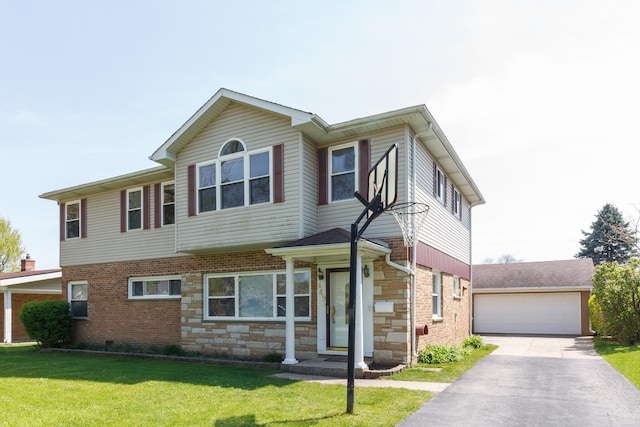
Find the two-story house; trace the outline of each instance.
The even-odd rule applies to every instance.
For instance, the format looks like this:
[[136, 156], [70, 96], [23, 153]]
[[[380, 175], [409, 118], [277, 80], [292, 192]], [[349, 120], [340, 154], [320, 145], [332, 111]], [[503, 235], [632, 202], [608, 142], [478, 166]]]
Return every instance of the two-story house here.
[[[50, 192], [41, 197], [59, 202], [60, 250], [64, 296], [70, 301], [75, 321], [75, 341], [95, 344], [180, 345], [183, 349], [241, 357], [256, 357], [275, 352], [285, 355], [285, 363], [326, 355], [347, 354], [350, 226], [364, 208], [353, 196], [355, 190], [366, 194], [368, 168], [394, 143], [398, 144], [398, 201], [416, 200], [429, 205], [430, 211], [415, 248], [404, 247], [401, 231], [392, 215], [380, 215], [368, 228], [358, 244], [358, 279], [356, 363], [363, 366], [368, 358], [381, 363], [411, 363], [419, 350], [429, 343], [458, 343], [470, 333], [471, 208], [485, 200], [428, 109], [422, 105], [330, 125], [316, 115], [222, 88], [150, 156], [159, 167]], [[416, 269], [410, 268], [414, 253]]]

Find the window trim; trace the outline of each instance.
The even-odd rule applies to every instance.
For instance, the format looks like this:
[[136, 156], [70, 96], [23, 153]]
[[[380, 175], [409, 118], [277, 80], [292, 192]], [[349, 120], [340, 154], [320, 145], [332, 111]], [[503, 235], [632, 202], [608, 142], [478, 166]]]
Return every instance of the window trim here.
[[461, 208], [462, 202], [460, 193], [455, 186], [454, 187], [452, 183], [452, 214], [458, 218], [461, 218], [461, 214], [462, 210]]
[[[235, 322], [256, 321], [279, 322], [285, 322], [287, 316], [278, 316], [278, 297], [286, 296], [286, 294], [278, 294], [277, 283], [277, 275], [286, 275], [286, 270], [268, 270], [264, 271], [246, 271], [223, 273], [215, 273], [203, 274], [203, 321], [228, 321]], [[273, 291], [272, 295], [273, 301], [273, 317], [246, 317], [239, 316], [239, 301], [240, 293], [238, 277], [255, 276], [260, 276], [263, 275], [272, 275]], [[208, 304], [210, 298], [209, 295], [208, 280], [211, 278], [231, 278], [232, 276], [234, 280], [234, 294], [232, 297], [234, 300], [235, 312], [235, 316], [210, 316]], [[296, 294], [294, 290], [294, 301], [296, 296], [308, 296], [309, 316], [295, 316], [296, 321], [312, 321], [312, 295], [311, 272], [308, 268], [294, 269], [294, 275], [300, 273], [307, 273], [309, 280], [308, 294]], [[225, 298], [232, 298], [230, 296]]]
[[[65, 240], [77, 239], [82, 238], [82, 230], [83, 224], [82, 217], [83, 219], [82, 210], [83, 206], [81, 200], [77, 198], [77, 200], [70, 201], [65, 203], [64, 216], [64, 232]], [[69, 206], [74, 204], [78, 204], [78, 219], [77, 217], [78, 225], [78, 236], [73, 237], [69, 237], [68, 230], [67, 226], [70, 221], [68, 219], [68, 212]]]
[[459, 299], [462, 297], [461, 290], [461, 281], [459, 276], [454, 276], [453, 279], [453, 297]]
[[133, 300], [154, 300], [181, 299], [182, 295], [181, 294], [175, 295], [143, 295], [141, 296], [133, 295], [133, 282], [140, 282], [155, 281], [168, 280], [166, 281], [175, 280], [180, 280], [182, 286], [182, 276], [178, 275], [168, 275], [166, 276], [156, 276], [134, 277], [130, 277], [128, 280], [128, 299]]
[[[88, 281], [84, 280], [79, 280], [77, 281], [69, 281], [67, 284], [67, 301], [69, 302], [70, 308], [71, 313], [74, 319], [88, 319], [88, 294], [89, 292]], [[72, 303], [77, 301], [85, 301], [87, 308], [87, 314], [84, 316], [73, 316], [73, 305]], [[87, 289], [87, 299], [74, 299], [73, 296], [72, 289], [74, 285], [86, 285]]]
[[[265, 204], [274, 203], [274, 185], [273, 146], [266, 147], [253, 150], [247, 150], [246, 145], [240, 138], [231, 138], [223, 144], [216, 159], [206, 161], [195, 164], [195, 195], [196, 215], [219, 211]], [[237, 206], [222, 208], [222, 194], [223, 184], [232, 184], [230, 183], [222, 183], [221, 165], [225, 162], [234, 160], [243, 159], [243, 204]], [[269, 199], [265, 201], [255, 203], [251, 203], [251, 182], [257, 179], [266, 177], [269, 179]], [[268, 170], [268, 175], [256, 177], [251, 177], [251, 157], [263, 153], [268, 153], [268, 158], [267, 162]], [[200, 206], [200, 190], [210, 188], [215, 188], [216, 200], [216, 208], [208, 211], [201, 211]], [[200, 186], [200, 169], [210, 165], [215, 165], [215, 181], [214, 185], [203, 187]], [[237, 141], [244, 147], [243, 151], [222, 155], [222, 151], [227, 144], [233, 141]], [[239, 183], [239, 180], [233, 183]]]
[[[443, 319], [443, 301], [442, 294], [443, 286], [442, 273], [436, 270], [432, 270], [432, 320], [439, 320]], [[434, 297], [437, 298], [437, 301], [434, 308], [433, 299]], [[436, 285], [436, 276], [438, 279], [438, 283], [437, 288]], [[436, 288], [438, 292], [434, 292], [434, 288]]]
[[[175, 181], [169, 181], [165, 182], [162, 182], [160, 188], [160, 205], [161, 213], [160, 211], [161, 219], [161, 225], [162, 227], [175, 225], [176, 213], [176, 205], [175, 201], [176, 197], [175, 186]], [[165, 206], [173, 204], [174, 210], [174, 222], [167, 224], [165, 222]], [[165, 186], [174, 185], [174, 198], [173, 202], [169, 203], [165, 203]]]
[[[144, 194], [143, 187], [136, 187], [134, 188], [130, 188], [126, 190], [126, 206], [125, 210], [126, 218], [126, 230], [129, 231], [141, 230], [144, 229], [145, 212], [144, 207], [145, 209]], [[131, 228], [130, 219], [129, 213], [132, 211], [129, 206], [129, 194], [136, 191], [140, 191], [140, 226], [137, 228]], [[133, 210], [138, 210], [137, 208]]]
[[[353, 148], [354, 152], [354, 166], [353, 171], [354, 177], [353, 186], [355, 191], [359, 190], [359, 148], [359, 141], [354, 141], [348, 143], [327, 147], [327, 177], [328, 203], [338, 203], [352, 200], [354, 197], [350, 197], [343, 199], [334, 200], [333, 193], [332, 178], [334, 177], [332, 156], [333, 152], [347, 148]], [[351, 172], [342, 172], [336, 175], [346, 174]]]
[[440, 168], [436, 164], [435, 171], [435, 176], [434, 180], [435, 184], [435, 190], [434, 192], [437, 199], [444, 204], [445, 203], [446, 183], [446, 179], [445, 175]]

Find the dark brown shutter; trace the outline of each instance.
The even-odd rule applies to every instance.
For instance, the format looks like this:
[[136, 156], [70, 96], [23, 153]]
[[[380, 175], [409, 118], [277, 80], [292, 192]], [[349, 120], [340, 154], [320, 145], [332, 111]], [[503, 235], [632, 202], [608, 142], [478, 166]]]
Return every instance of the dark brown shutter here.
[[273, 199], [274, 203], [279, 203], [284, 202], [284, 159], [283, 144], [273, 146], [273, 182], [274, 194]]
[[120, 231], [123, 233], [127, 231], [127, 211], [126, 207], [127, 199], [127, 192], [126, 190], [122, 190], [120, 194]]
[[59, 218], [59, 226], [60, 236], [59, 234], [60, 241], [62, 241], [66, 240], [66, 208], [65, 210], [66, 204], [64, 203], [60, 203], [59, 208], [60, 213]]
[[359, 181], [357, 189], [366, 200], [368, 197], [367, 190], [368, 192], [368, 173], [371, 167], [370, 156], [370, 142], [367, 138], [366, 140], [360, 140], [358, 153], [359, 157], [358, 161], [359, 167]]
[[143, 187], [142, 195], [143, 197], [143, 229], [150, 229], [150, 187], [151, 186], [147, 185]]
[[323, 205], [327, 204], [328, 200], [328, 149], [326, 148], [319, 149], [317, 154], [318, 156], [318, 205]]
[[454, 213], [455, 213], [456, 196], [454, 191], [455, 189], [453, 184], [452, 182], [451, 187], [452, 200], [451, 207], [451, 212]]
[[195, 216], [196, 214], [196, 169], [195, 165], [189, 165], [188, 168], [188, 216]]
[[87, 236], [87, 200], [88, 199], [84, 198], [80, 200], [80, 226], [81, 224], [80, 237], [82, 238], [86, 238]]
[[157, 182], [154, 186], [154, 228], [161, 228], [162, 211], [161, 188], [161, 184]]

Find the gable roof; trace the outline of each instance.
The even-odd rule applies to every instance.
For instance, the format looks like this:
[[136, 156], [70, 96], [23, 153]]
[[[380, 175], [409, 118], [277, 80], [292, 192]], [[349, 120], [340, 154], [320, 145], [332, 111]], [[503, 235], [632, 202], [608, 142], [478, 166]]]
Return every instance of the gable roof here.
[[592, 288], [591, 277], [594, 271], [594, 266], [592, 260], [588, 258], [567, 260], [534, 262], [472, 265], [473, 287], [474, 292], [482, 291], [521, 290], [588, 290]]
[[421, 139], [427, 148], [437, 160], [440, 166], [473, 207], [486, 202], [484, 198], [459, 157], [425, 105], [419, 105], [356, 119], [331, 125], [327, 123], [317, 114], [307, 112], [226, 89], [222, 87], [178, 129], [149, 157], [149, 158], [172, 169], [178, 152], [233, 102], [270, 112], [290, 119], [292, 127], [307, 135], [319, 143], [346, 138], [400, 125], [409, 125]]

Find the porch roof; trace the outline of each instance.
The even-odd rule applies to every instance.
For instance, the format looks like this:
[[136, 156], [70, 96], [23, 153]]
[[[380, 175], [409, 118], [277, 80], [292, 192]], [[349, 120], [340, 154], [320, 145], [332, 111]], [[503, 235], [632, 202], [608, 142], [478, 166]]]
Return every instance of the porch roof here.
[[[333, 261], [348, 261], [350, 256], [350, 245], [351, 237], [350, 232], [340, 228], [334, 228], [329, 230], [294, 241], [272, 248], [265, 249], [266, 253], [280, 257], [306, 261], [313, 263]], [[369, 240], [361, 237], [358, 241], [358, 252], [364, 258], [374, 259], [392, 252], [385, 242]]]

